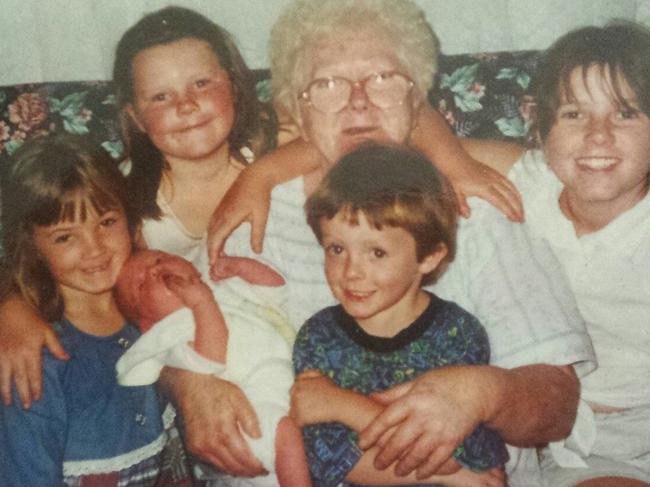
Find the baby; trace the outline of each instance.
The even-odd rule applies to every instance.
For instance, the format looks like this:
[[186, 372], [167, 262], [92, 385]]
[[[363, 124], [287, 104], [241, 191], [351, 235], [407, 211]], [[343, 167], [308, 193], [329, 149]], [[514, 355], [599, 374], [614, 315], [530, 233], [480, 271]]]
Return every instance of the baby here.
[[287, 416], [289, 392], [293, 380], [289, 346], [276, 331], [269, 326], [269, 322], [278, 321], [276, 312], [262, 301], [263, 292], [250, 292], [251, 284], [278, 286], [284, 282], [281, 276], [266, 266], [251, 259], [231, 259], [223, 274], [237, 277], [208, 285], [191, 263], [179, 257], [158, 251], [144, 250], [134, 254], [123, 267], [116, 288], [116, 297], [124, 314], [139, 325], [143, 334], [117, 363], [118, 381], [126, 386], [155, 383], [164, 365], [217, 375], [240, 386], [256, 410], [262, 433], [260, 440], [248, 439], [252, 451], [272, 474], [249, 481], [254, 485], [311, 486], [300, 431]]

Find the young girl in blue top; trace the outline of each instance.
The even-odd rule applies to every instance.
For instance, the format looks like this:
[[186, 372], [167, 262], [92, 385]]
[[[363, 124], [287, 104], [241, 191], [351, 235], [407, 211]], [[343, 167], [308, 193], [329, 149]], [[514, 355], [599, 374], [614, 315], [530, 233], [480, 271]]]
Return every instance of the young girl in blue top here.
[[132, 250], [133, 233], [138, 221], [128, 208], [123, 178], [108, 156], [91, 148], [82, 138], [66, 136], [34, 139], [26, 143], [5, 167], [1, 179], [2, 221], [5, 256], [4, 292], [15, 292], [51, 322], [70, 356], [68, 361], [57, 360], [46, 352], [43, 357], [43, 398], [25, 410], [16, 398], [11, 405], [0, 407], [0, 484], [5, 487], [21, 486], [98, 485], [107, 486], [152, 485], [159, 480], [162, 450], [168, 440], [165, 427], [173, 418], [171, 410], [163, 414], [154, 386], [122, 387], [116, 381], [115, 363], [139, 334], [124, 318], [116, 306], [113, 290], [118, 274]]

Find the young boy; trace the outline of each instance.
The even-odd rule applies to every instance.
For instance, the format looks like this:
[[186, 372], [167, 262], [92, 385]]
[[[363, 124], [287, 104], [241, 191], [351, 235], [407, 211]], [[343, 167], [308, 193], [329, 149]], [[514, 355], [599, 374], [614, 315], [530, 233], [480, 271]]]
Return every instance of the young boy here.
[[357, 435], [384, 407], [372, 400], [371, 393], [411, 380], [434, 367], [467, 364], [486, 364], [489, 359], [489, 346], [486, 333], [477, 319], [453, 303], [444, 301], [420, 288], [434, 281], [455, 254], [457, 204], [449, 184], [421, 154], [406, 149], [383, 146], [366, 146], [344, 156], [330, 172], [306, 204], [307, 219], [325, 253], [325, 271], [330, 288], [341, 305], [324, 309], [309, 319], [299, 332], [294, 347], [294, 368], [298, 376], [293, 388], [291, 415], [302, 428], [314, 485], [324, 486], [366, 484], [504, 485], [504, 475], [500, 468], [509, 457], [498, 434], [479, 425], [458, 447], [445, 471], [451, 474], [422, 479], [396, 476], [391, 469], [379, 471], [373, 465], [376, 448], [363, 453], [356, 444]]
[[263, 290], [250, 291], [250, 284], [282, 285], [282, 277], [269, 268], [251, 259], [239, 259], [233, 272], [249, 282], [232, 279], [208, 286], [191, 263], [179, 257], [158, 251], [144, 250], [133, 255], [122, 268], [116, 288], [116, 297], [125, 315], [139, 324], [143, 334], [117, 363], [118, 379], [122, 385], [150, 384], [156, 381], [162, 368], [167, 365], [203, 373], [212, 373], [239, 385], [253, 404], [260, 422], [262, 438], [248, 441], [252, 451], [272, 474], [254, 479], [230, 479], [229, 486], [241, 481], [247, 485], [295, 487], [311, 485], [300, 432], [287, 416], [289, 388], [293, 380], [287, 343], [269, 324], [273, 311], [261, 298]]

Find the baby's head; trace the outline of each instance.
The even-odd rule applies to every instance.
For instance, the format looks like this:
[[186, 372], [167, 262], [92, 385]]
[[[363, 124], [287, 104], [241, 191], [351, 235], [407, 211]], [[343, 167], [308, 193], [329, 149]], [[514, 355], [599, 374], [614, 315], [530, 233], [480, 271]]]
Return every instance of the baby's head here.
[[453, 190], [444, 176], [438, 172], [428, 159], [420, 153], [404, 147], [377, 145], [373, 144], [361, 147], [343, 157], [328, 174], [305, 205], [308, 222], [320, 243], [324, 244], [323, 224], [341, 219], [348, 225], [354, 227], [365, 225], [380, 232], [401, 229], [405, 232], [405, 238], [412, 237], [415, 243], [415, 261], [423, 264], [431, 255], [437, 255], [433, 268], [422, 275], [421, 284], [428, 284], [434, 282], [454, 256], [456, 247], [457, 203]]
[[131, 321], [138, 324], [140, 329], [145, 333], [152, 325], [173, 312], [183, 307], [183, 301], [168, 288], [167, 281], [170, 277], [177, 275], [174, 271], [175, 267], [183, 268], [187, 266], [188, 272], [195, 272], [192, 264], [182, 258], [159, 251], [149, 250], [140, 250], [132, 255], [123, 267], [115, 287], [115, 297], [122, 313]]

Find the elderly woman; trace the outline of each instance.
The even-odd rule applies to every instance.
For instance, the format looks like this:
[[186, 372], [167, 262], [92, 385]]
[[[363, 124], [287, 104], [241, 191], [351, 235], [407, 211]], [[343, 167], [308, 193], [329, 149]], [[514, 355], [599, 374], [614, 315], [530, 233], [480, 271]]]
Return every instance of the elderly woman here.
[[[414, 444], [408, 431], [398, 430], [383, 452], [376, 446], [367, 451], [378, 467], [386, 467], [399, 457], [395, 470], [398, 475], [410, 472], [426, 458], [418, 473], [427, 477], [445, 463], [462, 438], [482, 422], [499, 431], [512, 445], [529, 446], [563, 438], [571, 429], [578, 399], [578, 382], [572, 365], [577, 365], [580, 373], [593, 368], [593, 356], [588, 337], [557, 263], [544, 244], [531, 238], [525, 225], [513, 225], [486, 203], [475, 201], [471, 219], [461, 224], [457, 258], [433, 290], [443, 298], [454, 300], [480, 318], [488, 332], [493, 352], [493, 366], [453, 367], [433, 371], [410, 385], [408, 396], [427, 411]], [[322, 157], [320, 165], [312, 172], [281, 185], [273, 191], [262, 259], [279, 269], [287, 280], [285, 309], [296, 326], [323, 307], [335, 304], [324, 275], [322, 250], [306, 224], [302, 208], [306, 198], [341, 155], [365, 141], [408, 142], [435, 70], [435, 45], [433, 35], [420, 10], [409, 0], [328, 0], [293, 2], [272, 30], [271, 53], [274, 90], [278, 105], [293, 117], [304, 138], [316, 146]], [[212, 415], [199, 415], [198, 400], [190, 405], [192, 391], [208, 389], [197, 385], [201, 379], [196, 377], [178, 383], [176, 393], [182, 400], [191, 445], [205, 457], [242, 475], [259, 472], [240, 440], [235, 420], [248, 429], [254, 420], [239, 406], [239, 398], [222, 391], [217, 395], [221, 409]], [[510, 485], [541, 485], [534, 449], [511, 450]], [[250, 254], [248, 231], [240, 229], [225, 243], [228, 254]]]

